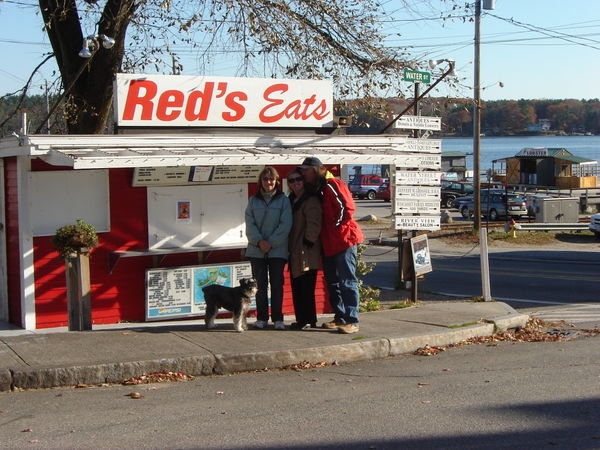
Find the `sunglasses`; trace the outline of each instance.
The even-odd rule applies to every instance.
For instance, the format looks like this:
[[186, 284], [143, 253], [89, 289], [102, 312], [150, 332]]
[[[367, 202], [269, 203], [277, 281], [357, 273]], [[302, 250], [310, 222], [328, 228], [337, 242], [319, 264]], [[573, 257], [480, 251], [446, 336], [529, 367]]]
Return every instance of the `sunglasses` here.
[[303, 177], [296, 177], [292, 178], [288, 178], [288, 183], [294, 183], [303, 181]]
[[272, 177], [264, 176], [263, 178], [262, 176], [262, 181], [276, 181], [276, 179]]

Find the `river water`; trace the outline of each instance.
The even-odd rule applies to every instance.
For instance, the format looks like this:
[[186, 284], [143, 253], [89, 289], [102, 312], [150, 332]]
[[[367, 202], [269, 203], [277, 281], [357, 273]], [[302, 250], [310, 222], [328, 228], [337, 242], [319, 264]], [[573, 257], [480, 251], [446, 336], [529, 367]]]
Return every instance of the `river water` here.
[[[600, 162], [600, 136], [528, 136], [526, 137], [482, 137], [480, 141], [480, 169], [485, 170], [491, 168], [493, 160], [513, 156], [523, 148], [530, 147], [564, 148], [573, 155], [593, 160]], [[442, 151], [457, 150], [466, 153], [473, 153], [473, 138], [443, 138], [442, 143]], [[473, 170], [473, 155], [468, 155], [467, 160], [467, 166], [468, 170]]]

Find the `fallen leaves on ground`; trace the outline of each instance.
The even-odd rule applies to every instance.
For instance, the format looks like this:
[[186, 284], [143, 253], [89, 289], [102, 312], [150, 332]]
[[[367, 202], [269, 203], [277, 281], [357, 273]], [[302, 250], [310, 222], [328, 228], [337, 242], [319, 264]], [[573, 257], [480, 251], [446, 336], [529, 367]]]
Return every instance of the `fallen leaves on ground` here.
[[331, 366], [339, 366], [338, 362], [334, 360], [333, 362], [329, 363], [330, 362], [320, 361], [315, 363], [305, 360], [298, 363], [279, 367], [259, 369], [254, 371], [255, 372], [283, 371], [291, 371], [289, 370], [298, 371], [307, 370], [312, 369]]
[[[443, 346], [432, 346], [426, 345], [417, 349], [414, 354], [420, 356], [434, 356], [447, 349], [466, 345], [481, 344], [494, 345], [499, 342], [555, 342], [567, 340], [575, 336], [574, 332], [567, 329], [572, 329], [573, 325], [564, 321], [556, 322], [547, 322], [537, 318], [530, 318], [525, 327], [515, 330], [509, 330], [486, 336], [473, 337], [456, 343]], [[595, 336], [600, 334], [600, 328], [585, 330], [578, 330], [588, 336]]]
[[133, 399], [141, 399], [144, 397], [138, 392], [132, 392], [128, 394], [125, 395]]
[[187, 381], [192, 380], [195, 378], [182, 372], [172, 372], [155, 372], [144, 375], [137, 376], [125, 379], [120, 384], [127, 385], [134, 385], [156, 383], [170, 382]]

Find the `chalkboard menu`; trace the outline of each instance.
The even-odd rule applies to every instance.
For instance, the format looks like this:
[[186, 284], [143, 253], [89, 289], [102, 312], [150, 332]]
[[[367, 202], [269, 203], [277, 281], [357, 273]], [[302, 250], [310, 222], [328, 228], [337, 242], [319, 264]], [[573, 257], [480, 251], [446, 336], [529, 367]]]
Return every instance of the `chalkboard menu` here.
[[[212, 284], [218, 284], [230, 287], [239, 286], [239, 279], [252, 277], [250, 262], [240, 262], [227, 264], [193, 266], [172, 268], [150, 269], [146, 271], [146, 320], [162, 320], [172, 318], [190, 317], [204, 315], [206, 308], [202, 288]], [[251, 307], [254, 308], [254, 301]]]

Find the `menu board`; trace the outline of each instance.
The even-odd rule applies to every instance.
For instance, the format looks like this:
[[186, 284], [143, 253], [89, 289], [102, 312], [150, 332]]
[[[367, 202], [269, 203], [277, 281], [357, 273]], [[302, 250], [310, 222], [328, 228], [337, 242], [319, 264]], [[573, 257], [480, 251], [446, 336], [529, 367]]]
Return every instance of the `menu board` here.
[[138, 167], [134, 169], [132, 184], [133, 187], [145, 186], [178, 186], [194, 184], [231, 184], [256, 182], [259, 174], [265, 166], [258, 165], [248, 165], [246, 166], [192, 166], [170, 167]]
[[[205, 314], [206, 306], [202, 288], [214, 284], [232, 287], [239, 286], [239, 279], [252, 277], [250, 262], [240, 262], [227, 264], [193, 266], [173, 268], [149, 269], [146, 273], [146, 321], [199, 316]], [[250, 308], [256, 308], [254, 299]]]

